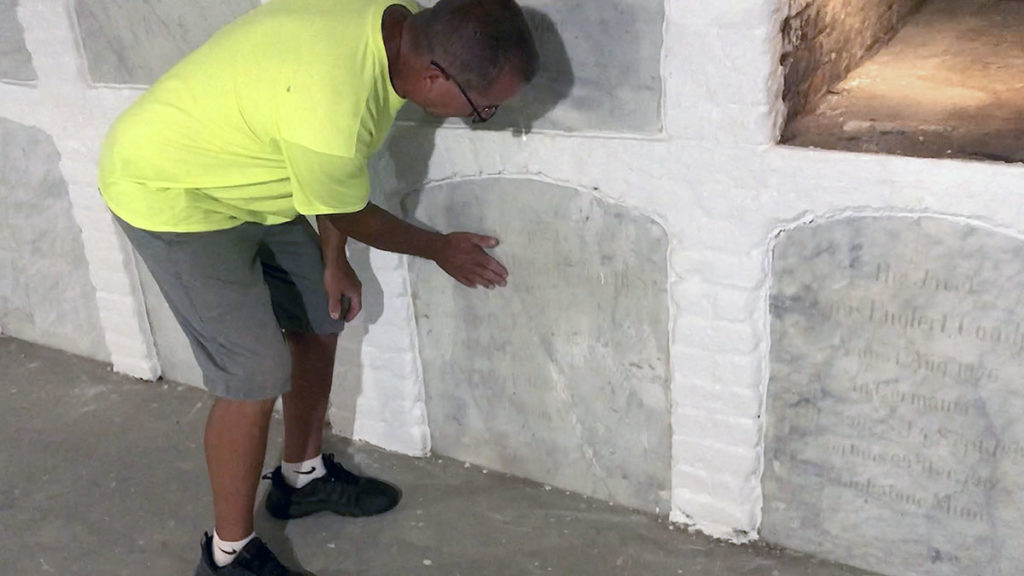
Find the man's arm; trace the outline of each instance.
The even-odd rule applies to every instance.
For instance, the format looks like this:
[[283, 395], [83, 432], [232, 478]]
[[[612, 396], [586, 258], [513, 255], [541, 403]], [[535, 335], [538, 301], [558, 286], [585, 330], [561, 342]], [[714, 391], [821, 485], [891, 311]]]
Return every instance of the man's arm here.
[[[361, 310], [361, 283], [348, 261], [345, 249], [348, 239], [323, 216], [317, 216], [317, 223], [323, 256], [324, 272], [324, 288], [328, 295], [329, 311], [332, 318], [337, 319], [344, 313], [346, 322], [351, 322]], [[343, 297], [348, 297], [349, 305], [347, 310], [343, 309]]]
[[332, 214], [323, 216], [342, 236], [351, 237], [373, 247], [387, 251], [408, 254], [433, 260], [448, 274], [467, 287], [483, 286], [489, 288], [505, 285], [508, 272], [500, 263], [486, 252], [484, 248], [492, 248], [498, 244], [498, 240], [492, 237], [463, 232], [443, 234], [421, 228], [400, 219], [370, 202], [366, 207], [358, 212], [346, 214]]

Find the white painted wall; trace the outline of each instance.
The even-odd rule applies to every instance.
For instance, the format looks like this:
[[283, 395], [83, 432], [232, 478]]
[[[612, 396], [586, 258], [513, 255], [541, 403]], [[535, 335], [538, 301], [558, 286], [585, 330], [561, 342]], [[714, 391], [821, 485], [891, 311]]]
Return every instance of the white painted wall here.
[[[762, 418], [768, 375], [768, 276], [772, 239], [783, 229], [818, 217], [845, 212], [930, 213], [969, 217], [1008, 231], [1024, 234], [1024, 204], [1017, 202], [1024, 167], [951, 160], [916, 159], [785, 148], [774, 145], [782, 116], [779, 32], [785, 0], [731, 0], [714, 4], [667, 0], [666, 44], [663, 55], [665, 132], [655, 137], [590, 134], [534, 133], [524, 137], [444, 127], [437, 132], [427, 177], [430, 183], [477, 175], [529, 176], [592, 191], [603, 198], [637, 209], [661, 222], [671, 235], [670, 288], [673, 416], [672, 519], [716, 536], [741, 540], [755, 537], [761, 514]], [[159, 373], [133, 263], [116, 233], [95, 190], [95, 166], [104, 129], [139, 92], [89, 87], [63, 0], [22, 0], [19, 11], [39, 77], [37, 86], [0, 85], [0, 116], [47, 130], [56, 141], [99, 294], [101, 319], [116, 370], [151, 379]], [[355, 436], [395, 450], [422, 455], [430, 448], [405, 257], [373, 253], [371, 265], [381, 284], [383, 311], [372, 325], [351, 327], [360, 360], [361, 394], [353, 407]]]

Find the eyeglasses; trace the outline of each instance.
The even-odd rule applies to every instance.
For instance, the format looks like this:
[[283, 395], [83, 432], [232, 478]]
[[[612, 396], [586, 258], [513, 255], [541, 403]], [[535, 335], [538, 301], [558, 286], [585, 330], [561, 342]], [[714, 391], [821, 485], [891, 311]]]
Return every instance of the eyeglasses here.
[[462, 94], [471, 107], [474, 115], [471, 123], [482, 123], [487, 121], [492, 118], [498, 109], [500, 105], [494, 105], [478, 108], [462, 85], [436, 61], [431, 60], [431, 65], [438, 69], [445, 77], [453, 82]]

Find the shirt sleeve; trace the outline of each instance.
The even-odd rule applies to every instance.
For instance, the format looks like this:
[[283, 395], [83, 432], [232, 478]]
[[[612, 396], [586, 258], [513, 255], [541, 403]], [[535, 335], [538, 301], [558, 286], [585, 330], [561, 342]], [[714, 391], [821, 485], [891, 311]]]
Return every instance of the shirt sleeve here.
[[298, 144], [282, 141], [281, 145], [291, 176], [293, 201], [296, 209], [300, 214], [309, 215], [358, 212], [368, 204], [370, 189], [367, 163], [364, 159], [320, 152]]

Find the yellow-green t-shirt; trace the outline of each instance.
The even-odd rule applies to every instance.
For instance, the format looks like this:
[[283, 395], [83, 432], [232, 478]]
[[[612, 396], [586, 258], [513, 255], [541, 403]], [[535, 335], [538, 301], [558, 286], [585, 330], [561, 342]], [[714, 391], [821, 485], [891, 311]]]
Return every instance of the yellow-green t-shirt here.
[[271, 0], [224, 28], [160, 79], [115, 121], [104, 142], [98, 169], [101, 193], [114, 213], [135, 227], [156, 231], [191, 232], [231, 228], [247, 221], [275, 225], [303, 215], [355, 212], [365, 207], [370, 192], [366, 161], [380, 145], [404, 100], [392, 90], [381, 30], [383, 11], [396, 2], [416, 11], [410, 0]]

